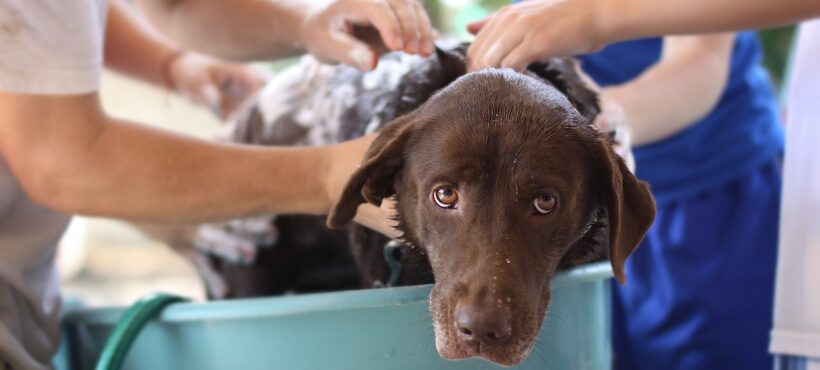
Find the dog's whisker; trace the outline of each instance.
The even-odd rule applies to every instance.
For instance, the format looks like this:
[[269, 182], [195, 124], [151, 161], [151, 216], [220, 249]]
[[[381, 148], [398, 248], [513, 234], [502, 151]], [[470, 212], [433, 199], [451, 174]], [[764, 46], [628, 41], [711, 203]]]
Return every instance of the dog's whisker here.
[[540, 361], [538, 361], [544, 363], [549, 360], [547, 356], [546, 350], [543, 344], [538, 340], [536, 340], [531, 355], [535, 355]]

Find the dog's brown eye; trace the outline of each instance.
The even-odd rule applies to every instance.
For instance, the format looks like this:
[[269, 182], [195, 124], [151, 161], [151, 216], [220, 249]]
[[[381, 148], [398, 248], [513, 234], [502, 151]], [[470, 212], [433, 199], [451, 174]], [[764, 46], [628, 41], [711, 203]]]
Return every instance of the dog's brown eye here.
[[451, 209], [455, 207], [458, 201], [458, 193], [449, 184], [444, 186], [439, 186], [433, 190], [433, 198], [435, 202], [439, 207]]
[[540, 195], [534, 199], [533, 204], [534, 212], [535, 214], [544, 215], [549, 213], [555, 208], [557, 201], [555, 197], [551, 195]]

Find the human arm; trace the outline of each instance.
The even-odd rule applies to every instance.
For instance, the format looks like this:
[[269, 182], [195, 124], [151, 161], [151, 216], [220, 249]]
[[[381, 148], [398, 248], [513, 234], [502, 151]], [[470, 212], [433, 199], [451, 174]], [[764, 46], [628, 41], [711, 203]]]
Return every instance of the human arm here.
[[[433, 53], [432, 30], [428, 16], [417, 0], [340, 0], [336, 1], [264, 0], [138, 0], [139, 4], [164, 33], [186, 46], [212, 55], [240, 60], [270, 59], [297, 55], [307, 50], [324, 61], [343, 62], [368, 71], [376, 66], [378, 52], [385, 46], [391, 50], [426, 55]], [[361, 40], [354, 37], [362, 27], [377, 29], [380, 39]]]
[[[72, 96], [53, 96], [0, 93], [0, 152], [24, 190], [36, 202], [60, 211], [87, 215], [113, 217], [146, 222], [203, 222], [261, 214], [278, 213], [326, 214], [339, 196], [347, 179], [361, 160], [373, 136], [331, 146], [307, 148], [263, 148], [207, 142], [179, 136], [108, 117], [101, 111], [96, 94]], [[380, 231], [389, 232], [388, 221], [375, 207], [363, 211], [357, 220]]]
[[468, 52], [469, 68], [473, 70], [488, 67], [508, 67], [520, 69], [532, 62], [555, 56], [568, 56], [596, 51], [607, 44], [624, 40], [653, 36], [710, 33], [776, 26], [820, 16], [820, 2], [803, 0], [701, 0], [679, 1], [625, 0], [534, 0], [508, 6], [485, 20], [471, 24], [467, 29], [478, 35]]
[[[630, 131], [633, 144], [644, 145], [664, 139], [686, 128], [709, 113], [717, 103], [725, 88], [729, 73], [734, 34], [714, 34], [690, 36], [669, 36], [664, 38], [661, 56], [658, 62], [635, 79], [621, 85], [608, 87], [602, 90], [603, 119], [614, 110], [622, 109], [623, 118]], [[614, 102], [615, 106], [608, 105], [607, 102]]]
[[119, 72], [156, 85], [174, 89], [197, 103], [205, 105], [224, 119], [230, 118], [262, 86], [264, 79], [246, 66], [216, 61], [197, 54], [178, 51], [151, 27], [132, 7], [123, 0], [111, 0], [108, 20], [106, 24], [105, 63], [107, 67]]

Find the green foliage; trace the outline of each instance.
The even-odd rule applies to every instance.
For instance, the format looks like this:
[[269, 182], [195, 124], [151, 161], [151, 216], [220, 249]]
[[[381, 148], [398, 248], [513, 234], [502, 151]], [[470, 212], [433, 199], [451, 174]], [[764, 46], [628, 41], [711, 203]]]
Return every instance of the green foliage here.
[[759, 34], [763, 46], [764, 52], [763, 64], [769, 71], [773, 80], [777, 86], [781, 86], [786, 68], [789, 60], [791, 47], [792, 47], [795, 28], [793, 25], [786, 27], [761, 31]]
[[488, 9], [497, 9], [501, 7], [510, 3], [510, 1], [502, 0], [482, 0], [478, 2], [478, 3]]

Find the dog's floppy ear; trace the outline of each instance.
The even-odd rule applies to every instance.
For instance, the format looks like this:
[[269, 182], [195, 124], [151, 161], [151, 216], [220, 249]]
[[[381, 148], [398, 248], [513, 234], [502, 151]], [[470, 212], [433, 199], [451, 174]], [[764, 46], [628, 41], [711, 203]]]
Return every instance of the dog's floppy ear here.
[[575, 59], [571, 58], [552, 58], [546, 61], [534, 63], [528, 67], [528, 71], [536, 75], [554, 86], [565, 95], [573, 106], [585, 117], [591, 122], [600, 112], [597, 89], [588, 77], [583, 76]]
[[327, 221], [327, 225], [332, 228], [338, 228], [343, 226], [353, 219], [360, 204], [367, 202], [378, 206], [384, 198], [395, 194], [394, 183], [394, 178], [403, 165], [405, 146], [413, 130], [413, 113], [412, 112], [393, 121], [382, 128], [376, 138], [370, 146], [359, 168], [352, 174], [345, 187], [339, 200], [330, 212]]
[[593, 161], [598, 164], [597, 174], [598, 178], [594, 185], [600, 190], [599, 197], [606, 216], [606, 229], [608, 229], [608, 252], [616, 279], [623, 285], [625, 281], [624, 264], [627, 258], [639, 245], [654, 220], [656, 210], [654, 199], [647, 184], [635, 177], [627, 167], [622, 159], [612, 150], [603, 138], [597, 140]]

